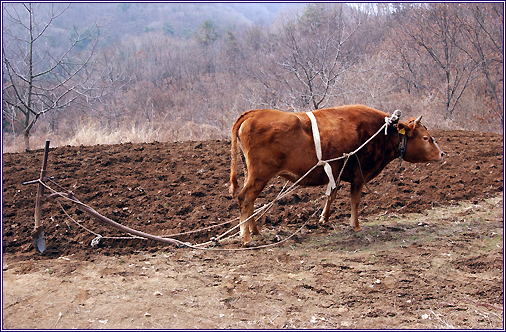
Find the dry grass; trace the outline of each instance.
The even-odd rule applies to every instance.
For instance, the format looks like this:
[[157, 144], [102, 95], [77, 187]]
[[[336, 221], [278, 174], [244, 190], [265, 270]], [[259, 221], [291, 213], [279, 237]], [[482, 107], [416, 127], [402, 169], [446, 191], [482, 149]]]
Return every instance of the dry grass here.
[[[84, 118], [76, 117], [71, 119], [67, 116], [56, 125], [57, 129], [53, 129], [46, 118], [39, 119], [31, 133], [30, 142], [30, 149], [43, 149], [46, 140], [50, 140], [52, 147], [69, 145], [73, 146], [86, 145], [130, 143], [140, 143], [216, 139], [229, 138], [231, 126], [239, 114], [251, 108], [268, 107], [268, 105], [254, 104], [253, 100], [247, 100], [241, 97], [246, 92], [221, 77], [220, 84], [213, 84], [213, 80], [204, 80], [196, 87], [179, 91], [155, 91], [145, 100], [141, 102], [139, 98], [147, 93], [141, 89], [125, 95], [119, 101], [114, 114], [108, 109], [98, 110], [94, 118], [88, 115]], [[405, 91], [393, 92], [385, 85], [378, 85], [378, 91], [372, 95], [366, 89], [353, 95], [353, 99], [337, 96], [331, 100], [329, 106], [353, 103], [360, 103], [374, 107], [391, 114], [396, 108], [402, 111], [402, 120], [423, 115], [423, 122], [429, 129], [487, 131], [497, 132], [502, 131], [499, 120], [492, 123], [478, 120], [484, 115], [479, 110], [485, 108], [479, 100], [468, 98], [462, 98], [462, 106], [456, 109], [452, 119], [445, 119], [441, 95], [426, 95], [415, 98]], [[3, 132], [3, 153], [11, 153], [24, 151], [23, 137]], [[171, 105], [167, 109], [153, 106], [156, 105]], [[368, 80], [381, 81], [382, 76], [378, 76]], [[367, 86], [373, 84], [367, 81], [362, 85]], [[213, 91], [203, 95], [203, 91]], [[171, 100], [167, 99], [166, 95], [171, 95]], [[362, 74], [364, 81], [367, 75]], [[198, 119], [191, 122], [187, 119]], [[108, 114], [107, 121], [104, 114]]]
[[[193, 122], [180, 123], [176, 122], [169, 122], [156, 125], [148, 124], [143, 126], [127, 125], [118, 130], [112, 130], [102, 126], [96, 121], [91, 121], [80, 126], [77, 132], [71, 137], [67, 137], [57, 133], [44, 133], [40, 131], [35, 131], [30, 138], [30, 148], [34, 150], [43, 148], [46, 140], [50, 140], [52, 147], [63, 146], [67, 145], [74, 146], [89, 146], [102, 144], [141, 143], [194, 140], [221, 139], [228, 137], [221, 129], [207, 124], [197, 124]], [[15, 137], [4, 133], [3, 140], [3, 153], [14, 153], [24, 151], [24, 142], [22, 136]]]

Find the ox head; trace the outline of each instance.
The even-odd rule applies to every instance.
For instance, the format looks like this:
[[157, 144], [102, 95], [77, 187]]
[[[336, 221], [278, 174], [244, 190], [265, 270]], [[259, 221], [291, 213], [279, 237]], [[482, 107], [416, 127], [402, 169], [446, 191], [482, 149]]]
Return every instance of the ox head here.
[[421, 124], [421, 116], [417, 118], [409, 120], [408, 123], [403, 123], [399, 122], [397, 125], [398, 130], [401, 135], [406, 135], [407, 140], [406, 141], [404, 160], [414, 163], [420, 163], [438, 161], [442, 161], [444, 152], [442, 152], [435, 141], [428, 132], [426, 127]]

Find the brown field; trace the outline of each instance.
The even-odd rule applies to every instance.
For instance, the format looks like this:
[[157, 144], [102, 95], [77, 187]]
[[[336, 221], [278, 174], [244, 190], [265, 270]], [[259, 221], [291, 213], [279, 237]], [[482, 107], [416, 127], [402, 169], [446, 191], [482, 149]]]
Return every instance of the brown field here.
[[[362, 231], [353, 232], [349, 226], [349, 184], [343, 185], [334, 204], [329, 224], [319, 224], [313, 215], [324, 202], [324, 188], [301, 188], [275, 204], [271, 211], [258, 222], [261, 232], [258, 243], [273, 246], [252, 250], [223, 250], [242, 247], [236, 237], [212, 250], [181, 248], [143, 239], [110, 239], [105, 237], [127, 236], [93, 219], [61, 200], [69, 219], [53, 198], [43, 203], [46, 250], [38, 254], [31, 239], [36, 186], [21, 183], [39, 178], [43, 151], [3, 154], [3, 329], [33, 329], [236, 328], [337, 328], [362, 329], [503, 328], [503, 135], [461, 131], [432, 131], [433, 135], [447, 155], [444, 163], [423, 165], [405, 163], [393, 187], [381, 198], [364, 191], [360, 212]], [[238, 203], [227, 194], [231, 142], [225, 141], [125, 144], [50, 148], [47, 174], [63, 187], [73, 191], [76, 197], [102, 214], [127, 226], [156, 235], [168, 235], [219, 224], [238, 216]], [[208, 231], [175, 238], [193, 243], [202, 243], [230, 228], [229, 223]], [[395, 161], [370, 184], [378, 192], [387, 187], [395, 172]], [[257, 203], [262, 204], [272, 200], [285, 182], [274, 178]], [[89, 245], [96, 236], [76, 224], [104, 237], [96, 248]], [[285, 242], [276, 244], [302, 227], [301, 231]]]

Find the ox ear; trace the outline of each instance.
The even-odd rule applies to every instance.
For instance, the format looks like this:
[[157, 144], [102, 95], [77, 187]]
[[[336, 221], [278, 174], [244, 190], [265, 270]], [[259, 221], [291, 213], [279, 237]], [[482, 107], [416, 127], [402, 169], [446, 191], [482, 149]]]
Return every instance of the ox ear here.
[[397, 127], [399, 134], [404, 135], [408, 135], [406, 136], [411, 137], [413, 128], [412, 128], [408, 125], [404, 123], [400, 122], [397, 125]]

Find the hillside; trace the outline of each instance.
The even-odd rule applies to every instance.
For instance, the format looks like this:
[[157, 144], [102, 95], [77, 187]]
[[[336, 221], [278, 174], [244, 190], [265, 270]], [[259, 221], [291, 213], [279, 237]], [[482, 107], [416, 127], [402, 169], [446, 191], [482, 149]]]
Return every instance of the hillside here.
[[57, 21], [57, 25], [61, 27], [68, 26], [87, 27], [97, 23], [101, 26], [102, 34], [106, 36], [106, 44], [110, 44], [117, 40], [153, 31], [163, 31], [170, 35], [187, 38], [197, 31], [200, 24], [206, 20], [210, 20], [223, 29], [237, 25], [269, 24], [273, 22], [278, 14], [285, 10], [302, 6], [305, 4], [282, 3], [169, 3], [142, 3], [73, 3], [69, 8]]

